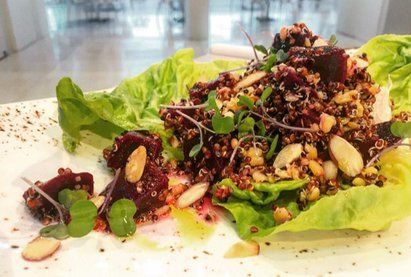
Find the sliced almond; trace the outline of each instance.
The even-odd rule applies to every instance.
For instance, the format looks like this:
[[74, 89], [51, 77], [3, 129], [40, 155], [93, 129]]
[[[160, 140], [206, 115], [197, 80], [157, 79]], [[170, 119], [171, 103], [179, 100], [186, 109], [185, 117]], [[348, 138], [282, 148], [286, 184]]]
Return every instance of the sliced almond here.
[[334, 135], [330, 140], [329, 145], [329, 149], [330, 155], [335, 161], [338, 166], [338, 168], [346, 174], [351, 177], [355, 177], [356, 175], [360, 174], [364, 166], [363, 160], [361, 154], [349, 142], [342, 138], [338, 136]]
[[239, 91], [240, 89], [248, 87], [252, 85], [261, 79], [266, 76], [267, 73], [264, 71], [257, 71], [247, 76], [235, 85], [234, 89], [235, 91]]
[[179, 208], [185, 208], [189, 206], [203, 197], [207, 191], [209, 186], [209, 182], [202, 182], [194, 185], [187, 190], [183, 193], [181, 195], [177, 200], [176, 203], [176, 207]]
[[53, 238], [38, 237], [26, 245], [22, 253], [22, 257], [26, 260], [31, 261], [40, 261], [45, 259], [49, 257], [55, 253], [59, 248], [61, 244], [61, 242], [60, 241]]
[[145, 147], [144, 146], [140, 146], [136, 149], [135, 149], [129, 157], [125, 168], [125, 175], [128, 182], [134, 183], [138, 182], [141, 178], [143, 174], [146, 163], [147, 156], [147, 152]]
[[224, 258], [230, 259], [235, 258], [240, 258], [256, 256], [258, 255], [260, 251], [260, 247], [258, 243], [253, 240], [249, 240], [251, 241], [243, 241], [233, 244], [227, 251], [224, 255]]
[[338, 168], [333, 161], [329, 160], [324, 162], [323, 161], [324, 175], [325, 179], [328, 180], [332, 180], [337, 178], [338, 170]]
[[298, 144], [290, 144], [284, 147], [279, 153], [275, 159], [273, 164], [274, 168], [282, 168], [289, 164], [295, 160], [300, 157], [303, 151], [303, 147], [302, 145], [297, 143]]
[[93, 197], [89, 199], [97, 208], [98, 210], [101, 207], [105, 200], [105, 196], [99, 195], [94, 197]]

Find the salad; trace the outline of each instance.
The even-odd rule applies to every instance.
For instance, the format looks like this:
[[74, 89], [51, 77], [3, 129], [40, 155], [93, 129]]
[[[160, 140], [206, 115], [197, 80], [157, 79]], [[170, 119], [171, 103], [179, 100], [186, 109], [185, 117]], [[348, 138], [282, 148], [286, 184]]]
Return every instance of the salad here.
[[[86, 134], [115, 141], [102, 152], [108, 170], [114, 174], [112, 180], [101, 193], [94, 191], [93, 176], [87, 172], [75, 173], [68, 169], [58, 169], [58, 176], [45, 182], [25, 180], [30, 186], [23, 196], [29, 211], [47, 226], [40, 231], [40, 237], [30, 243], [22, 254], [27, 260], [40, 260], [54, 253], [63, 239], [84, 236], [93, 230], [111, 233], [120, 237], [132, 236], [139, 224], [156, 221], [169, 215], [171, 209], [200, 208], [210, 203], [222, 207], [234, 217], [239, 237], [246, 240], [285, 231], [353, 229], [374, 231], [386, 228], [390, 223], [411, 213], [411, 152], [407, 140], [411, 135], [411, 73], [411, 36], [385, 35], [376, 37], [356, 51], [348, 51], [337, 46], [335, 35], [327, 40], [314, 34], [301, 22], [280, 29], [269, 47], [254, 45], [255, 59], [247, 62], [218, 60], [210, 63], [198, 64], [194, 62], [192, 50], [184, 49], [138, 76], [123, 82], [111, 93], [84, 93], [67, 77], [58, 83], [59, 122], [63, 132], [63, 142], [67, 151], [74, 152]], [[209, 213], [204, 220], [214, 221]], [[37, 251], [42, 247], [48, 251]]]

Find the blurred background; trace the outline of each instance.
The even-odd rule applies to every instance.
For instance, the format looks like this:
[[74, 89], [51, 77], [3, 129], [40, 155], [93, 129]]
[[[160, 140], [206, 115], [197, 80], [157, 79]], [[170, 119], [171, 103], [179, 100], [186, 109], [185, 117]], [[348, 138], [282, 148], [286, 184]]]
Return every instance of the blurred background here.
[[56, 84], [61, 77], [69, 76], [85, 90], [95, 90], [113, 87], [124, 78], [133, 76], [141, 72], [151, 64], [168, 56], [178, 49], [189, 47], [195, 48], [196, 57], [210, 57], [210, 47], [216, 44], [246, 45], [247, 41], [239, 29], [240, 24], [252, 36], [255, 43], [267, 45], [271, 44], [273, 33], [278, 32], [282, 25], [290, 25], [295, 22], [304, 22], [315, 32], [326, 38], [335, 33], [340, 46], [350, 48], [357, 47], [375, 35], [385, 33], [411, 34], [410, 0], [212, 0], [0, 0], [0, 103], [4, 103], [53, 96]]

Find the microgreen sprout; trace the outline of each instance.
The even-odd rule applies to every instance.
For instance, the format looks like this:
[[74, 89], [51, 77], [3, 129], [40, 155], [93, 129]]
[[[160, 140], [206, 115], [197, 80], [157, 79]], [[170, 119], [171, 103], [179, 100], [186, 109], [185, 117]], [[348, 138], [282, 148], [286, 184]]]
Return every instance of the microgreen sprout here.
[[367, 163], [365, 167], [367, 168], [371, 166], [376, 163], [377, 160], [384, 154], [395, 148], [402, 146], [406, 146], [411, 147], [411, 144], [405, 143], [399, 143], [392, 145], [386, 148], [380, 152], [378, 153]]
[[411, 136], [411, 121], [407, 122], [395, 121], [395, 122], [391, 124], [390, 129], [391, 133], [396, 136], [398, 137], [405, 138], [410, 138]]
[[259, 63], [260, 63], [260, 61], [257, 54], [254, 44], [251, 37], [244, 29], [240, 24], [240, 29], [246, 37], [247, 38], [249, 42], [252, 47], [256, 61]]
[[31, 181], [25, 177], [21, 177], [21, 179], [25, 182], [32, 188], [41, 195], [47, 200], [57, 209], [59, 216], [59, 221], [62, 223], [64, 223], [63, 211], [64, 207], [59, 203], [56, 201], [40, 188], [37, 186]]
[[119, 237], [125, 237], [130, 236], [134, 234], [136, 230], [136, 224], [133, 217], [137, 210], [137, 208], [134, 202], [128, 199], [120, 199], [115, 202], [112, 206], [108, 214], [108, 219], [110, 227], [113, 233]]
[[264, 115], [254, 112], [251, 112], [251, 114], [255, 115], [277, 126], [282, 128], [287, 129], [294, 131], [303, 132], [314, 132], [316, 131], [310, 128], [298, 127], [286, 125], [287, 124], [282, 123], [271, 117], [266, 113], [264, 109], [263, 108]]
[[176, 113], [177, 113], [194, 124], [200, 129], [203, 129], [212, 133], [215, 134], [215, 132], [209, 128], [205, 126], [191, 117], [185, 114], [180, 111], [177, 110]]
[[179, 111], [176, 112], [179, 113], [179, 114], [190, 121], [195, 124], [199, 131], [200, 140], [199, 144], [194, 145], [192, 149], [190, 151], [189, 156], [192, 157], [196, 156], [200, 151], [203, 145], [203, 135], [202, 128], [203, 128], [202, 124], [198, 122], [190, 117]]
[[118, 181], [121, 171], [121, 169], [117, 169], [115, 173], [114, 179], [108, 184], [108, 191], [105, 197], [105, 199], [102, 205], [101, 205], [98, 215], [102, 214], [105, 210], [110, 201], [111, 196], [113, 192], [115, 186]]
[[336, 35], [334, 34], [332, 34], [329, 39], [329, 43], [332, 45], [336, 45], [338, 41]]

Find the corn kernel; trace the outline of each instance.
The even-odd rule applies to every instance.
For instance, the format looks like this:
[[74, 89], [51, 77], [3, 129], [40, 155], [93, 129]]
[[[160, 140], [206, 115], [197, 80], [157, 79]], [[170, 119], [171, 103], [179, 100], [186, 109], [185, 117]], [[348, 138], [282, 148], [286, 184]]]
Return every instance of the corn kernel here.
[[332, 127], [336, 124], [336, 120], [334, 116], [329, 115], [325, 113], [322, 113], [320, 117], [320, 130], [324, 132], [325, 133], [327, 133], [331, 131]]
[[317, 149], [313, 146], [309, 144], [306, 144], [305, 146], [305, 150], [307, 154], [307, 158], [310, 159], [316, 159], [318, 157], [318, 153]]
[[292, 216], [290, 212], [284, 207], [276, 207], [273, 213], [274, 219], [276, 223], [277, 224], [281, 224], [292, 219]]

